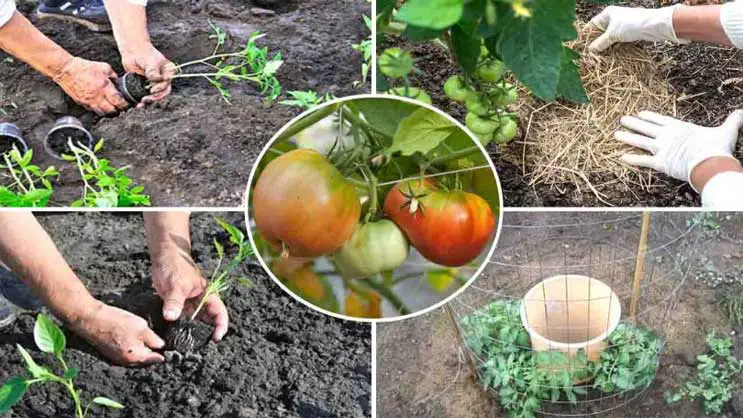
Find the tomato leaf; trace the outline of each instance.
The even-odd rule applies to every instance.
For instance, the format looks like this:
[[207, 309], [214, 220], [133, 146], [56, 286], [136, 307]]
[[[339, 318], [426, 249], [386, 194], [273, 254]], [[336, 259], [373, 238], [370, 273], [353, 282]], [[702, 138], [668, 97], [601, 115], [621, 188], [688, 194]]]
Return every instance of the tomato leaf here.
[[400, 122], [421, 107], [418, 105], [387, 98], [366, 98], [353, 101], [353, 106], [356, 106], [362, 113], [366, 121], [384, 134], [393, 138]]
[[583, 86], [578, 65], [574, 62], [581, 57], [579, 53], [567, 47], [563, 47], [563, 53], [561, 61], [561, 66], [560, 77], [557, 89], [557, 94], [572, 102], [584, 104], [590, 101]]
[[13, 377], [3, 384], [0, 388], [0, 415], [4, 414], [23, 397], [29, 385], [22, 377]]
[[407, 39], [414, 41], [421, 41], [432, 40], [439, 37], [441, 34], [441, 30], [431, 29], [408, 24], [405, 30], [404, 34]]
[[463, 21], [456, 25], [451, 30], [453, 51], [460, 65], [464, 72], [470, 74], [474, 71], [478, 61], [480, 53], [480, 39], [476, 32], [476, 23]]
[[66, 339], [64, 334], [58, 326], [47, 316], [43, 314], [39, 314], [37, 317], [34, 329], [34, 339], [37, 346], [42, 352], [59, 355], [66, 349]]
[[400, 9], [395, 17], [399, 20], [410, 24], [425, 28], [434, 29], [444, 29], [453, 25], [459, 21], [463, 14], [464, 8], [464, 0], [407, 0]]
[[393, 138], [393, 145], [387, 149], [388, 156], [399, 151], [404, 155], [411, 155], [417, 152], [425, 154], [435, 148], [443, 141], [459, 129], [451, 121], [442, 116], [438, 113], [426, 108], [420, 108], [411, 115], [401, 121]]
[[[573, 22], [575, 18], [576, 0], [535, 0], [529, 5], [534, 14], [531, 18], [518, 17], [507, 7], [499, 6], [499, 16], [505, 15], [499, 38], [499, 54], [504, 62], [515, 75], [522, 82], [538, 97], [544, 100], [554, 100], [558, 93], [558, 86], [563, 57], [563, 41], [574, 39], [577, 35]], [[492, 47], [490, 42], [488, 48]]]
[[27, 371], [30, 373], [33, 378], [39, 378], [49, 374], [49, 371], [45, 368], [37, 364], [30, 355], [23, 347], [16, 343], [17, 348], [21, 355], [25, 363]]

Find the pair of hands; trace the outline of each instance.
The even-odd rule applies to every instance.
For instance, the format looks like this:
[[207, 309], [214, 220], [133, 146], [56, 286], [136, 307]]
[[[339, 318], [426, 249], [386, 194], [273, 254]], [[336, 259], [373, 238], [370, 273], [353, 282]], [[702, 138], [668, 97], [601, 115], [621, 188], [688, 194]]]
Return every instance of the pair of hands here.
[[[78, 57], [72, 57], [53, 79], [73, 100], [99, 115], [109, 114], [126, 109], [129, 105], [116, 88], [113, 81], [117, 79], [117, 75], [109, 64], [82, 59]], [[134, 51], [122, 51], [122, 63], [125, 71], [132, 72], [145, 76], [152, 84], [149, 96], [145, 97], [138, 107], [161, 100], [171, 92], [171, 78], [176, 72], [175, 65], [171, 62], [150, 43]]]
[[[683, 181], [687, 181], [699, 192], [704, 183], [692, 181], [696, 168], [706, 161], [720, 160], [724, 161], [735, 160], [733, 155], [739, 129], [743, 126], [743, 110], [735, 110], [720, 127], [704, 127], [652, 112], [641, 112], [636, 116], [624, 116], [619, 123], [627, 130], [615, 132], [615, 139], [649, 152], [652, 155], [625, 154], [621, 160], [631, 165], [651, 168]], [[674, 13], [680, 5], [658, 9], [650, 9], [609, 6], [591, 20], [591, 24], [605, 32], [589, 45], [590, 52], [602, 52], [618, 42], [652, 41], [666, 41], [678, 44], [688, 43], [689, 40], [679, 39], [674, 28]], [[723, 165], [731, 166], [726, 161]]]
[[[143, 318], [121, 309], [97, 302], [91, 307], [86, 307], [86, 313], [72, 326], [75, 332], [97, 348], [108, 358], [117, 364], [134, 365], [160, 362], [164, 361], [163, 356], [155, 351], [163, 348], [164, 342], [149, 326]], [[163, 301], [163, 315], [166, 321], [175, 321], [183, 315], [191, 315], [208, 284], [193, 261], [180, 254], [169, 254], [153, 261], [152, 279], [154, 288]], [[212, 341], [219, 342], [227, 332], [229, 319], [225, 305], [217, 295], [213, 295], [207, 301], [199, 315], [200, 320], [215, 325]]]

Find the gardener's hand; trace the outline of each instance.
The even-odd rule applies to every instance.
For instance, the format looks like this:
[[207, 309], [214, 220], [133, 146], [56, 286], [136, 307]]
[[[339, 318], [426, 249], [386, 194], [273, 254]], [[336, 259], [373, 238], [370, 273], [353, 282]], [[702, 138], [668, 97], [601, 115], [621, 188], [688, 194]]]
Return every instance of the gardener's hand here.
[[117, 77], [111, 66], [105, 63], [85, 60], [74, 56], [63, 66], [59, 73], [54, 76], [54, 81], [74, 100], [88, 109], [100, 115], [112, 113], [128, 108], [128, 104], [118, 91], [113, 82]]
[[153, 331], [149, 328], [147, 323], [144, 319], [129, 312], [96, 301], [95, 305], [87, 309], [71, 326], [75, 332], [99, 350], [108, 358], [117, 364], [124, 365], [140, 365], [165, 361], [163, 356], [153, 351], [164, 347], [164, 341]]
[[122, 61], [125, 71], [132, 72], [145, 76], [152, 85], [150, 89], [150, 95], [143, 98], [138, 107], [144, 106], [144, 104], [159, 101], [166, 97], [171, 91], [171, 79], [176, 73], [176, 66], [150, 43], [132, 50], [122, 50]]
[[667, 41], [679, 44], [690, 42], [677, 37], [673, 26], [673, 15], [677, 7], [683, 7], [680, 5], [656, 9], [632, 8], [627, 7], [609, 6], [591, 20], [590, 23], [605, 32], [588, 46], [591, 52], [601, 52], [618, 42], [651, 41]]
[[712, 128], [699, 126], [652, 112], [640, 112], [638, 117], [626, 116], [621, 119], [621, 125], [635, 132], [621, 131], [615, 132], [615, 139], [650, 152], [652, 155], [625, 154], [621, 159], [631, 165], [652, 168], [678, 179], [691, 182], [692, 171], [701, 163], [712, 158], [727, 158], [734, 159], [733, 154], [739, 130], [743, 125], [743, 110], [735, 110], [721, 126]]
[[[163, 300], [163, 318], [168, 321], [174, 321], [180, 318], [182, 314], [190, 315], [194, 312], [206, 289], [207, 282], [190, 256], [181, 251], [161, 254], [153, 261], [153, 285], [159, 295]], [[220, 342], [228, 330], [229, 320], [227, 309], [217, 294], [209, 297], [199, 313], [199, 319], [214, 325], [215, 329], [211, 339], [215, 342]]]

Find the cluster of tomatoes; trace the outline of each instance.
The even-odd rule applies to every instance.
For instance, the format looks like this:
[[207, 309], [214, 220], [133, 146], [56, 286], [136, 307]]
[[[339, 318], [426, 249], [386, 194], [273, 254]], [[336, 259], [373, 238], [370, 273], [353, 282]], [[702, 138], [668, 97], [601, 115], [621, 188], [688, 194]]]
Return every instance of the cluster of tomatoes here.
[[504, 114], [503, 110], [518, 100], [517, 88], [503, 79], [506, 69], [505, 65], [497, 59], [488, 57], [485, 49], [480, 62], [474, 73], [472, 82], [467, 82], [460, 75], [453, 75], [445, 82], [444, 92], [451, 100], [463, 102], [468, 110], [465, 121], [466, 126], [478, 137], [484, 146], [493, 141], [499, 144], [506, 144], [513, 140], [517, 132], [517, 123], [513, 116]]
[[364, 278], [399, 267], [408, 257], [410, 244], [427, 259], [437, 264], [453, 267], [464, 265], [474, 260], [489, 242], [495, 228], [495, 217], [489, 204], [479, 195], [459, 190], [447, 190], [428, 178], [399, 182], [387, 193], [383, 205], [384, 218], [363, 222], [361, 218], [362, 210], [369, 200], [361, 197], [356, 185], [343, 176], [321, 153], [307, 149], [297, 149], [286, 153], [267, 164], [256, 183], [253, 193], [253, 215], [256, 226], [262, 237], [285, 256], [304, 258], [330, 256], [344, 278]]

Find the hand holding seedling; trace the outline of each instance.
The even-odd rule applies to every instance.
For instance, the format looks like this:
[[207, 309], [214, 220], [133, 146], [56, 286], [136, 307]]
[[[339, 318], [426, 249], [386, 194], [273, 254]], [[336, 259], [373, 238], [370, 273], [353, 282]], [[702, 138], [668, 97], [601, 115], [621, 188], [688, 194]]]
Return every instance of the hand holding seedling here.
[[162, 341], [148, 327], [144, 319], [116, 308], [108, 306], [95, 299], [89, 292], [61, 255], [48, 235], [30, 212], [0, 213], [0, 260], [9, 267], [60, 320], [98, 349], [111, 360], [120, 364], [138, 364], [156, 361], [162, 361], [162, 357], [151, 351], [162, 347]]
[[215, 342], [220, 342], [228, 330], [229, 317], [225, 306], [218, 294], [206, 294], [208, 283], [191, 257], [189, 214], [184, 212], [149, 212], [144, 214], [146, 234], [152, 260], [152, 275], [153, 285], [159, 295], [163, 300], [163, 318], [168, 321], [176, 321], [184, 314], [193, 315], [203, 300], [203, 306], [199, 311], [198, 318], [215, 326], [212, 338]]
[[127, 103], [115, 87], [112, 81], [118, 77], [109, 64], [85, 60], [77, 57], [72, 57], [53, 78], [73, 100], [99, 115], [115, 113], [128, 107]]

